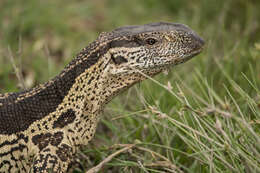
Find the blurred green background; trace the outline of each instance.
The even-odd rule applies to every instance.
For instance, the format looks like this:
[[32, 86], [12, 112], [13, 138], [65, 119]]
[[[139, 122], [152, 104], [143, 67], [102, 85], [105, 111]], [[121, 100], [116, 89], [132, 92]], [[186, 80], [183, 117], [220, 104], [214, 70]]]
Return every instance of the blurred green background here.
[[[151, 81], [146, 81], [132, 88], [112, 101], [107, 107], [94, 139], [88, 147], [81, 152], [87, 157], [75, 171], [82, 172], [86, 169], [97, 164], [114, 151], [108, 148], [116, 143], [136, 143], [168, 158], [169, 165], [158, 164], [154, 167], [148, 164], [153, 163], [161, 163], [159, 158], [146, 151], [136, 150], [114, 159], [103, 168], [103, 172], [229, 172], [260, 172], [259, 136], [260, 120], [259, 110], [260, 106], [260, 4], [259, 0], [127, 0], [38, 0], [0, 0], [0, 93], [16, 91], [22, 88], [20, 83], [16, 76], [12, 61], [12, 57], [23, 79], [25, 87], [29, 88], [44, 82], [58, 74], [67, 63], [83, 48], [96, 38], [100, 32], [112, 30], [116, 27], [162, 21], [181, 23], [188, 25], [206, 40], [206, 45], [203, 53], [186, 63], [176, 67], [167, 75], [161, 74], [154, 78], [180, 96], [179, 100], [170, 92]], [[159, 121], [154, 106], [160, 112], [167, 113], [168, 118]], [[183, 123], [181, 127], [173, 119]], [[107, 121], [116, 117], [120, 117], [112, 121]]]

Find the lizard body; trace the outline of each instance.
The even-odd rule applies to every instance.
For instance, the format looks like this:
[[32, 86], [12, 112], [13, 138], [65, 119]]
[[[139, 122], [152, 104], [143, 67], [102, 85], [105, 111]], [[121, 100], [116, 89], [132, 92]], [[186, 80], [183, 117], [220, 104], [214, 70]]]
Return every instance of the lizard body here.
[[86, 145], [93, 136], [102, 111], [104, 107], [111, 99], [124, 90], [141, 81], [147, 78], [142, 73], [149, 76], [153, 76], [170, 67], [186, 61], [199, 53], [202, 49], [204, 42], [201, 38], [185, 25], [180, 24], [159, 22], [143, 25], [122, 27], [106, 33], [101, 33], [97, 39], [79, 53], [64, 69], [61, 73], [46, 83], [31, 89], [17, 93], [0, 94], [0, 172], [46, 172], [50, 171], [57, 172], [66, 172], [69, 166], [72, 162], [77, 149], [82, 145]]

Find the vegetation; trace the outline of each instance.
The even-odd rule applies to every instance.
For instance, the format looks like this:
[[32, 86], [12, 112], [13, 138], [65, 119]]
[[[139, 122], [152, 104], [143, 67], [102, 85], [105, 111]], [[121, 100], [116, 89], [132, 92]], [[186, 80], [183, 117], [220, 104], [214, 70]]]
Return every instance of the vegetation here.
[[206, 47], [202, 54], [187, 63], [174, 67], [168, 75], [160, 74], [153, 80], [149, 80], [137, 85], [115, 99], [107, 106], [94, 138], [91, 142], [79, 155], [81, 165], [74, 172], [84, 172], [88, 169], [102, 162], [112, 154], [123, 148], [129, 148], [104, 164], [100, 172], [185, 172], [189, 173], [198, 172], [260, 172], [260, 5], [260, 1], [254, 0], [192, 0], [166, 0], [162, 1], [150, 0], [110, 0], [86, 1], [50, 0], [40, 1], [0, 0], [0, 92], [18, 91], [22, 86], [31, 87], [44, 82], [56, 75], [80, 50], [97, 37], [100, 32], [111, 30], [122, 25], [141, 24], [159, 21], [164, 21], [184, 23], [199, 33], [206, 40]]

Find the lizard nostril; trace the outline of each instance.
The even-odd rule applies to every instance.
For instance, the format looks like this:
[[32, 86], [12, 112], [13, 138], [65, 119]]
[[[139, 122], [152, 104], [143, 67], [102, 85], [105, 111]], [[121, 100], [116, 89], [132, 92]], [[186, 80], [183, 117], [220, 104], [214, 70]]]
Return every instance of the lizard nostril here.
[[202, 38], [198, 36], [197, 40], [198, 42], [201, 46], [202, 47], [205, 43], [205, 42]]

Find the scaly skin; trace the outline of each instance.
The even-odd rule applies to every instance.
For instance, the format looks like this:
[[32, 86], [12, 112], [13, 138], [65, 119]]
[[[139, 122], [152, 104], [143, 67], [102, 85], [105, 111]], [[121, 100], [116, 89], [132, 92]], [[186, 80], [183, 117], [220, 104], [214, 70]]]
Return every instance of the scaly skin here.
[[146, 79], [142, 73], [151, 77], [170, 67], [186, 61], [196, 55], [202, 50], [203, 40], [190, 29], [182, 24], [166, 23], [161, 22], [137, 26], [126, 26], [107, 33], [103, 33], [93, 42], [81, 51], [77, 56], [58, 76], [42, 85], [36, 87], [29, 90], [16, 93], [0, 94], [0, 172], [46, 172], [50, 171], [55, 172], [66, 172], [69, 166], [73, 161], [74, 155], [80, 145], [87, 145], [88, 141], [93, 137], [102, 111], [105, 105], [115, 96], [124, 90], [136, 83]]

